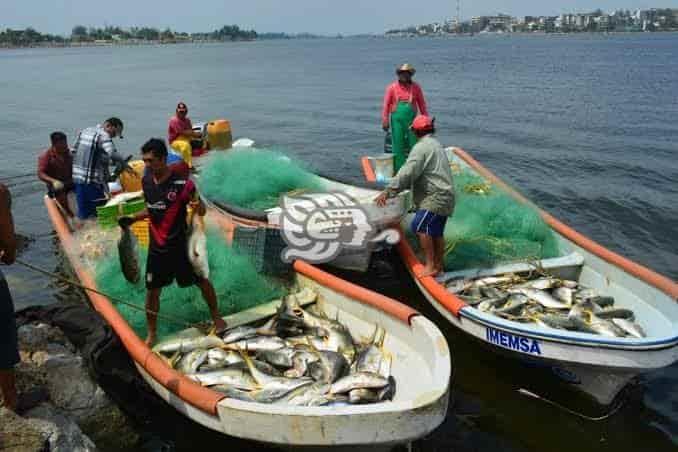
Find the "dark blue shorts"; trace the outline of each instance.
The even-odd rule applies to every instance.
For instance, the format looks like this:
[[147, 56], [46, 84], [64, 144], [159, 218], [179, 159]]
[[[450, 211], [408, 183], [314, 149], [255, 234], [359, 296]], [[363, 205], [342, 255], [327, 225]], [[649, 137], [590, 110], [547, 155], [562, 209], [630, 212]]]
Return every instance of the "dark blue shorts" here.
[[13, 368], [20, 360], [17, 342], [17, 333], [13, 303], [6, 280], [0, 274], [0, 370], [8, 370]]
[[413, 233], [422, 233], [434, 237], [442, 237], [448, 217], [436, 214], [424, 209], [419, 209], [416, 213], [411, 225], [411, 229]]
[[77, 203], [77, 217], [83, 220], [94, 217], [96, 217], [96, 207], [97, 207], [106, 203], [104, 185], [94, 184], [85, 184], [75, 183], [75, 191]]

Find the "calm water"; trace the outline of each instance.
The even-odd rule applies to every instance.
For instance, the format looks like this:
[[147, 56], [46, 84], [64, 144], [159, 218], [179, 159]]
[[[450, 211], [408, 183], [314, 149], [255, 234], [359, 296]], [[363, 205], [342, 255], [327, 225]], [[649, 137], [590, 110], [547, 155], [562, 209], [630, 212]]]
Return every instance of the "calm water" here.
[[[358, 157], [382, 150], [379, 112], [381, 97], [396, 63], [408, 61], [418, 69], [416, 79], [422, 84], [442, 142], [461, 146], [545, 209], [609, 248], [673, 278], [678, 278], [678, 78], [678, 34], [638, 35], [605, 36], [491, 37], [403, 40], [360, 39], [241, 43], [221, 45], [109, 48], [13, 50], [0, 52], [0, 96], [4, 110], [0, 118], [1, 179], [13, 186], [15, 223], [26, 240], [22, 258], [60, 272], [64, 265], [42, 204], [42, 186], [21, 175], [34, 171], [36, 158], [52, 130], [62, 129], [72, 138], [77, 130], [117, 114], [125, 123], [125, 139], [118, 146], [125, 153], [136, 153], [145, 138], [165, 135], [166, 123], [178, 99], [188, 102], [192, 119], [230, 118], [236, 136], [248, 136], [263, 145], [276, 145], [332, 175], [359, 179]], [[372, 278], [364, 284], [410, 302], [436, 322], [446, 334], [455, 357], [454, 404], [444, 425], [416, 447], [422, 450], [611, 450], [675, 450], [678, 440], [678, 365], [646, 376], [641, 389], [617, 415], [603, 422], [585, 421], [517, 394], [520, 387], [538, 388], [543, 395], [568, 401], [568, 407], [594, 415], [594, 409], [553, 382], [553, 377], [502, 358], [452, 330], [422, 299], [409, 280], [395, 263], [395, 277]], [[76, 300], [78, 294], [15, 266], [5, 269], [18, 306]], [[215, 447], [229, 444], [197, 430], [179, 449], [202, 442]]]

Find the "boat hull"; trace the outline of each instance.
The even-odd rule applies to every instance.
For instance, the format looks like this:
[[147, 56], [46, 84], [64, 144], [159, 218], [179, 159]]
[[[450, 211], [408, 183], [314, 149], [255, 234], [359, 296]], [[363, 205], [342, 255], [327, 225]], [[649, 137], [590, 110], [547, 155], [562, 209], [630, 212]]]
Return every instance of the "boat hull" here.
[[[384, 348], [393, 354], [392, 374], [398, 386], [393, 400], [376, 404], [323, 407], [297, 407], [285, 405], [251, 403], [227, 398], [222, 394], [200, 385], [168, 366], [166, 361], [151, 351], [136, 334], [110, 301], [101, 294], [87, 291], [92, 305], [110, 325], [133, 360], [140, 373], [158, 395], [172, 407], [193, 421], [213, 430], [236, 437], [289, 447], [328, 447], [365, 446], [373, 449], [412, 441], [434, 430], [445, 418], [449, 398], [450, 354], [445, 338], [435, 325], [412, 309], [396, 301], [340, 279], [304, 262], [295, 261], [294, 266], [296, 288], [310, 287], [318, 293], [317, 306], [331, 318], [335, 318], [348, 327], [356, 341], [371, 336], [377, 324], [386, 331]], [[80, 259], [74, 239], [52, 199], [46, 198], [45, 203], [66, 255], [84, 286], [96, 289], [96, 283], [90, 271]], [[232, 327], [263, 320], [275, 314], [280, 301], [274, 301], [225, 317], [227, 324]], [[182, 335], [201, 334], [196, 330], [190, 329], [177, 333]], [[223, 227], [227, 241], [233, 228]], [[207, 219], [225, 220], [211, 212]]]
[[[609, 251], [561, 223], [547, 213], [539, 211], [557, 235], [561, 248], [579, 257], [581, 263], [576, 267], [568, 257], [559, 258], [569, 279], [577, 279], [586, 286], [593, 287], [627, 304], [623, 307], [645, 307], [638, 315], [654, 331], [659, 333], [654, 337], [641, 340], [609, 338], [561, 330], [536, 328], [498, 318], [468, 306], [432, 277], [417, 278], [423, 265], [403, 233], [397, 247], [402, 259], [420, 290], [433, 307], [457, 328], [483, 342], [496, 351], [518, 360], [550, 368], [561, 379], [589, 395], [597, 402], [604, 405], [611, 403], [619, 391], [640, 374], [671, 365], [678, 360], [678, 284]], [[448, 147], [452, 164], [469, 168], [504, 189], [520, 202], [530, 203], [460, 149]], [[362, 161], [364, 176], [369, 180], [374, 180], [375, 172], [370, 159], [366, 157]], [[492, 276], [494, 269], [476, 269], [474, 273]]]

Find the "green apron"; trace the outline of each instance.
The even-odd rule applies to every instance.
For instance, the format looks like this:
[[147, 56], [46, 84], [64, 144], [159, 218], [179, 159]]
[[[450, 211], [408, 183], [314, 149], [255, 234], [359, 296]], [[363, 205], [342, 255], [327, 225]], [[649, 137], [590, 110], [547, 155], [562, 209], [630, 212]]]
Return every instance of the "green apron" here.
[[394, 167], [394, 175], [405, 162], [411, 149], [416, 143], [417, 139], [410, 127], [415, 117], [415, 112], [410, 102], [404, 101], [399, 101], [395, 110], [391, 113], [390, 120], [390, 124], [392, 139], [392, 147]]

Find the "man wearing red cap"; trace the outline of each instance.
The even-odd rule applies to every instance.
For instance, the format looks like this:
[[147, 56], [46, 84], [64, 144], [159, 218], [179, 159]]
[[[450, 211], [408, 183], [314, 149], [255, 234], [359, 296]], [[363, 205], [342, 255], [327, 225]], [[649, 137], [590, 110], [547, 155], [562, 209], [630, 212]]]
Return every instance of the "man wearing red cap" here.
[[411, 128], [418, 140], [412, 149], [405, 163], [383, 192], [375, 199], [377, 205], [384, 206], [387, 198], [395, 196], [400, 191], [411, 188], [413, 200], [417, 210], [411, 225], [412, 232], [418, 235], [425, 257], [425, 267], [418, 277], [433, 276], [443, 271], [443, 262], [445, 243], [443, 234], [447, 220], [453, 213], [455, 202], [453, 179], [448, 158], [440, 143], [432, 135], [435, 131], [434, 122], [429, 116], [419, 115], [414, 119]]

